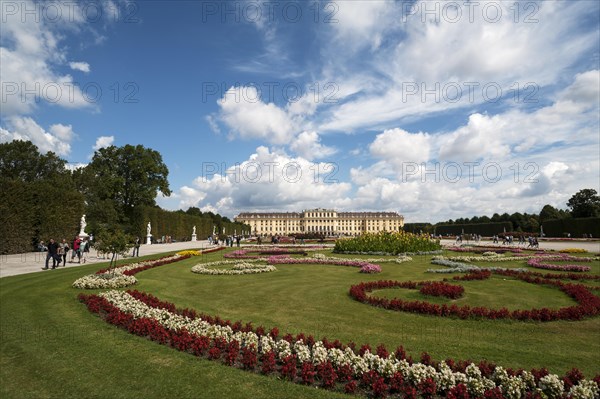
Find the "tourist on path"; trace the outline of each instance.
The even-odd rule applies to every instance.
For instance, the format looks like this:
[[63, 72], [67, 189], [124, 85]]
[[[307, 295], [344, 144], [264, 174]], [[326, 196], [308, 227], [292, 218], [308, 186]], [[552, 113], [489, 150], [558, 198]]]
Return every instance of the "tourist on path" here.
[[48, 249], [44, 270], [48, 270], [49, 268], [49, 261], [52, 257], [53, 263], [52, 269], [55, 269], [58, 259], [58, 249], [59, 247], [57, 243], [51, 238], [49, 241], [48, 245]]
[[72, 247], [72, 254], [70, 263], [73, 263], [73, 260], [75, 256], [77, 256], [79, 261], [80, 261], [81, 257], [80, 249], [81, 239], [77, 236], [75, 236]]
[[58, 266], [60, 266], [60, 259], [62, 259], [63, 265], [64, 268], [66, 265], [66, 260], [68, 252], [70, 248], [68, 244], [64, 238], [63, 238], [61, 243], [59, 245], [59, 249], [58, 253], [61, 255]]
[[134, 244], [132, 257], [139, 257], [140, 242], [140, 238], [138, 237], [136, 237]]

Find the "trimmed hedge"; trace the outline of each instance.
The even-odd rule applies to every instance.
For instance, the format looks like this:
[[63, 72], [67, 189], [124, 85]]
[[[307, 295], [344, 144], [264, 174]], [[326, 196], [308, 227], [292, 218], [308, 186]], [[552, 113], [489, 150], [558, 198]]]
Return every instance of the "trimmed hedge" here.
[[505, 222], [495, 222], [475, 224], [464, 224], [442, 225], [436, 225], [436, 234], [447, 235], [459, 235], [464, 232], [464, 234], [477, 234], [483, 236], [491, 236], [503, 233], [506, 229], [507, 232], [514, 230], [512, 224], [509, 220]]
[[84, 211], [84, 203], [83, 196], [75, 190], [58, 186], [46, 181], [26, 182], [15, 180], [2, 179], [0, 183], [2, 187], [0, 191], [0, 212], [4, 221], [0, 225], [0, 254], [13, 254], [34, 251], [40, 240], [47, 242], [51, 237], [58, 241], [65, 237], [69, 243], [79, 231], [79, 220]]
[[[143, 231], [140, 231], [140, 237], [146, 237], [146, 226], [148, 221], [151, 222], [153, 238], [158, 240], [163, 236], [171, 236], [173, 240], [182, 241], [190, 241], [194, 225], [196, 228], [197, 240], [205, 240], [208, 236], [212, 234], [214, 222], [210, 217], [196, 216], [177, 211], [170, 211], [155, 207], [145, 207], [143, 211]], [[226, 234], [232, 234], [237, 230], [238, 235], [242, 232], [242, 228], [249, 232], [249, 227], [239, 223], [230, 222], [232, 223], [223, 222], [220, 231], [216, 231], [217, 234], [222, 234], [222, 227], [226, 228]]]
[[596, 238], [600, 238], [600, 217], [592, 217], [588, 218], [577, 218], [555, 219], [545, 221], [542, 223], [544, 234], [548, 237], [565, 237], [569, 232], [572, 238], [581, 238], [584, 234], [588, 235], [591, 234]]

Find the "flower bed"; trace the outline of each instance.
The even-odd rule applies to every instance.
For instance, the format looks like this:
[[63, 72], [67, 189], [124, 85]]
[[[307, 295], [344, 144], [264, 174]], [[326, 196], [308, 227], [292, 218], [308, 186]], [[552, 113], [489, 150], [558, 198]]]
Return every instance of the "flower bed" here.
[[341, 260], [359, 262], [377, 263], [388, 262], [403, 263], [414, 260], [410, 256], [400, 255], [392, 259], [380, 258], [343, 258], [327, 256], [321, 253], [315, 253], [312, 257], [316, 259], [325, 260], [332, 260], [334, 261]]
[[94, 274], [85, 276], [76, 280], [72, 286], [81, 289], [95, 289], [118, 288], [126, 287], [137, 283], [137, 279], [133, 276], [142, 271], [156, 267], [176, 262], [190, 257], [190, 255], [183, 256], [176, 254], [157, 259], [122, 265], [111, 270], [107, 269], [101, 269]]
[[[296, 249], [280, 248], [276, 247], [272, 248], [268, 247], [266, 248], [258, 249], [254, 250], [242, 249], [234, 251], [228, 253], [223, 256], [224, 258], [243, 259], [255, 259], [260, 258], [265, 255], [301, 255], [305, 256], [309, 254], [305, 250]], [[258, 255], [249, 255], [252, 253], [258, 253]]]
[[332, 265], [355, 267], [361, 268], [361, 273], [363, 268], [367, 268], [372, 273], [377, 273], [381, 271], [381, 269], [379, 265], [372, 264], [361, 260], [331, 259], [305, 258], [300, 259], [283, 256], [272, 256], [268, 258], [268, 263], [273, 264], [309, 264]]
[[[577, 306], [564, 307], [556, 310], [547, 308], [509, 311], [507, 308], [491, 309], [484, 307], [477, 307], [450, 305], [443, 304], [439, 305], [421, 301], [405, 301], [397, 298], [391, 299], [371, 297], [367, 294], [375, 290], [398, 287], [403, 288], [414, 289], [431, 282], [393, 281], [378, 281], [361, 283], [350, 288], [350, 295], [357, 301], [386, 309], [400, 311], [447, 317], [452, 316], [464, 319], [469, 318], [508, 319], [533, 321], [578, 320], [600, 314], [600, 298], [591, 293], [588, 288], [580, 284], [567, 284], [555, 279], [545, 279], [512, 270], [495, 270], [484, 278], [489, 278], [491, 273], [519, 279], [528, 283], [547, 285], [557, 287], [578, 302]], [[478, 279], [484, 279], [482, 275], [477, 275]], [[472, 272], [471, 277], [476, 275]]]
[[358, 252], [378, 252], [396, 255], [407, 252], [427, 251], [440, 250], [441, 246], [438, 241], [434, 241], [425, 235], [418, 235], [402, 231], [397, 232], [390, 232], [368, 233], [361, 234], [360, 236], [348, 239], [337, 239], [335, 245], [333, 252], [337, 253]]
[[[261, 265], [252, 263], [248, 261], [241, 262], [239, 261], [218, 261], [209, 263], [195, 265], [191, 270], [193, 272], [198, 274], [215, 275], [233, 275], [254, 274], [270, 272], [277, 270], [273, 265]], [[225, 265], [226, 264], [233, 264], [234, 266], [229, 269], [219, 269], [213, 267], [216, 266]]]
[[460, 285], [456, 285], [448, 284], [444, 282], [432, 282], [421, 285], [420, 292], [422, 294], [432, 296], [438, 296], [445, 297], [451, 299], [457, 299], [463, 296], [464, 292], [464, 288]]
[[578, 370], [574, 369], [563, 378], [550, 374], [546, 370], [516, 371], [485, 362], [475, 363], [451, 360], [435, 362], [424, 352], [419, 363], [407, 356], [402, 345], [392, 354], [382, 344], [373, 351], [367, 344], [359, 348], [353, 343], [346, 345], [325, 339], [318, 341], [304, 334], [280, 336], [278, 328], [273, 328], [268, 332], [263, 328], [199, 314], [189, 309], [178, 310], [173, 304], [161, 301], [151, 295], [134, 291], [110, 291], [99, 295], [80, 295], [79, 298], [91, 312], [96, 313], [109, 323], [135, 334], [188, 353], [252, 372], [277, 375], [281, 379], [327, 389], [343, 388], [346, 393], [355, 392], [358, 387], [375, 397], [384, 397], [390, 394], [401, 393], [403, 397], [432, 397], [465, 398], [469, 397], [503, 398], [535, 397], [541, 393], [550, 397], [569, 396], [574, 399], [593, 398], [599, 394], [600, 375], [593, 380], [586, 380]]
[[588, 251], [584, 249], [580, 248], [568, 248], [560, 250], [557, 252], [566, 253], [587, 253]]
[[368, 264], [360, 268], [360, 273], [364, 273], [371, 274], [380, 273], [381, 271], [381, 267], [378, 265], [372, 264]]
[[451, 273], [468, 273], [470, 272], [487, 270], [489, 271], [508, 270], [512, 270], [524, 272], [528, 270], [524, 268], [514, 268], [512, 269], [500, 267], [481, 267], [465, 263], [453, 261], [454, 258], [434, 257], [430, 263], [449, 267], [446, 269], [428, 269], [427, 272], [432, 273], [440, 273], [444, 274]]
[[528, 260], [527, 264], [532, 267], [540, 269], [553, 270], [559, 271], [582, 272], [586, 272], [591, 270], [590, 266], [585, 266], [569, 264], [565, 265], [558, 265], [546, 263], [543, 262], [550, 260], [557, 261], [587, 262], [591, 262], [593, 258], [578, 257], [566, 255], [556, 255], [558, 256], [538, 257], [534, 257]]

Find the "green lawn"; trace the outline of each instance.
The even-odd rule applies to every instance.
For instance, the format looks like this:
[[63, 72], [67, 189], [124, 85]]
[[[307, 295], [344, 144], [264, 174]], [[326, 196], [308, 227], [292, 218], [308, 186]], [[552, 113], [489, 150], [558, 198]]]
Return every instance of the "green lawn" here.
[[[383, 273], [376, 275], [359, 274], [356, 268], [315, 265], [277, 265], [278, 272], [255, 275], [231, 276], [210, 276], [194, 274], [189, 270], [200, 258], [195, 258], [149, 270], [136, 275], [140, 283], [135, 287], [183, 307], [192, 307], [203, 312], [267, 327], [277, 326], [283, 332], [303, 332], [317, 336], [376, 345], [384, 342], [390, 350], [401, 344], [416, 358], [425, 350], [435, 359], [486, 359], [507, 367], [518, 368], [548, 367], [550, 371], [561, 374], [573, 367], [578, 367], [589, 377], [600, 372], [600, 317], [578, 322], [533, 323], [510, 321], [466, 320], [434, 317], [383, 310], [354, 301], [347, 295], [350, 285], [365, 281], [385, 279], [404, 280], [435, 280], [450, 276], [424, 273], [427, 268], [442, 268], [429, 263], [431, 256], [415, 256], [413, 263], [382, 263]], [[346, 397], [341, 394], [314, 389], [243, 371], [181, 353], [112, 327], [87, 311], [76, 299], [79, 290], [71, 288], [71, 283], [77, 278], [97, 270], [102, 266], [92, 265], [0, 279], [1, 352], [0, 369], [0, 398], [84, 397], [89, 398], [171, 397], [232, 398], [323, 398]], [[494, 277], [487, 281], [462, 282], [466, 296], [458, 301], [463, 304], [530, 308], [536, 306], [561, 307], [573, 302], [557, 289]], [[220, 259], [222, 254], [217, 253], [203, 257], [203, 261]], [[595, 261], [592, 272], [598, 273], [600, 269]]]

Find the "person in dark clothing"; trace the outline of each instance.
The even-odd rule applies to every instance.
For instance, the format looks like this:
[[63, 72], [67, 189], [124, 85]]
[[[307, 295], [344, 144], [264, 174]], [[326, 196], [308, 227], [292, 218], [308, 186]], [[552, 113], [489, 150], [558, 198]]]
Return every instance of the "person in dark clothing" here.
[[137, 236], [134, 243], [133, 252], [132, 256], [135, 257], [139, 257], [140, 242], [140, 238], [138, 237]]
[[52, 237], [49, 241], [48, 245], [47, 258], [46, 256], [45, 268], [42, 269], [44, 270], [48, 270], [49, 266], [49, 260], [52, 259], [53, 263], [52, 269], [55, 269], [56, 267], [57, 262], [61, 262], [58, 259], [58, 243], [56, 243]]

